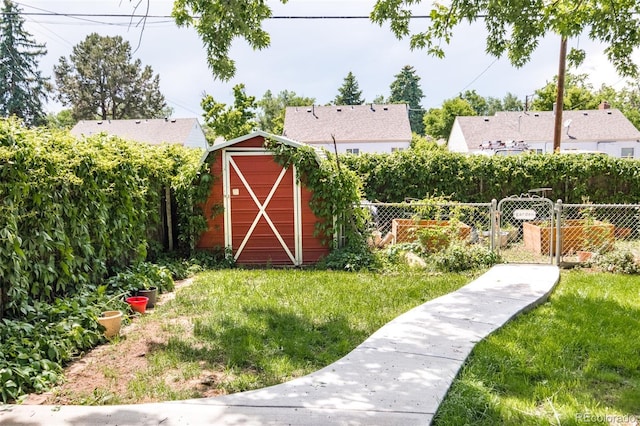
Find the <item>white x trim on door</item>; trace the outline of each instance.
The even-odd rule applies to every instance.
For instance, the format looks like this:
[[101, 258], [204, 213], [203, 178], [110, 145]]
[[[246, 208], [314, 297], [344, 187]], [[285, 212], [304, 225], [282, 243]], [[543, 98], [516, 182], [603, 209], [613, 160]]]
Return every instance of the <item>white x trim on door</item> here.
[[294, 254], [285, 242], [277, 228], [272, 221], [266, 210], [269, 204], [286, 173], [287, 169], [283, 167], [264, 202], [259, 200], [242, 172], [232, 157], [236, 155], [272, 155], [265, 151], [254, 152], [248, 152], [225, 152], [224, 182], [225, 194], [225, 243], [228, 247], [232, 247], [232, 225], [231, 227], [232, 211], [230, 189], [230, 177], [229, 172], [233, 169], [247, 191], [253, 201], [258, 208], [258, 212], [237, 250], [234, 256], [235, 261], [239, 258], [242, 252], [253, 233], [260, 219], [264, 218], [280, 244], [291, 261], [294, 265], [298, 265], [302, 263], [301, 249], [299, 195], [300, 188], [295, 175], [295, 169], [293, 174], [294, 184], [294, 192], [292, 200], [292, 205], [294, 216], [294, 231], [295, 235], [294, 242]]

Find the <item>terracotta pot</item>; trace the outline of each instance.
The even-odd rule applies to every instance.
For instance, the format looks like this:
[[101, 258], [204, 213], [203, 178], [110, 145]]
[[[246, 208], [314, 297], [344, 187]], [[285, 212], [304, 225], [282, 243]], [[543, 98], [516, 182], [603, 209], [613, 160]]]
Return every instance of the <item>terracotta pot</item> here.
[[148, 297], [140, 296], [132, 296], [134, 297], [129, 297], [124, 300], [131, 306], [131, 307], [134, 312], [138, 312], [139, 313], [144, 314], [146, 310], [146, 306], [148, 302]]
[[121, 327], [121, 323], [123, 314], [121, 311], [104, 311], [98, 319], [99, 324], [103, 326], [105, 329], [104, 333], [105, 337], [110, 338], [118, 335]]
[[157, 287], [152, 287], [148, 289], [141, 289], [137, 291], [137, 296], [141, 296], [149, 298], [146, 307], [148, 308], [152, 308], [155, 306], [157, 299]]

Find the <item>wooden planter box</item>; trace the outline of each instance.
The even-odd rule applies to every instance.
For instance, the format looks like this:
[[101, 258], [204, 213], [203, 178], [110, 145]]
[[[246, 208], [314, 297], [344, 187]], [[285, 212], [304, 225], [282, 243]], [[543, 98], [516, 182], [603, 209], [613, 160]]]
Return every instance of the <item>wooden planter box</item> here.
[[[418, 240], [418, 235], [417, 231], [422, 228], [438, 228], [450, 226], [450, 222], [445, 220], [423, 220], [401, 219], [392, 219], [392, 232], [394, 239], [393, 243], [414, 242]], [[470, 235], [471, 231], [471, 227], [463, 223], [457, 224], [458, 230], [458, 237], [461, 241], [467, 239]]]
[[[562, 249], [562, 256], [579, 251], [595, 251], [602, 252], [610, 250], [613, 246], [614, 242], [614, 225], [598, 221], [588, 224], [583, 220], [578, 219], [564, 221], [561, 230], [561, 237], [563, 242]], [[523, 239], [525, 248], [535, 253], [542, 254], [550, 254], [555, 255], [556, 243], [556, 235], [555, 228], [552, 233], [551, 227], [544, 222], [523, 222]]]

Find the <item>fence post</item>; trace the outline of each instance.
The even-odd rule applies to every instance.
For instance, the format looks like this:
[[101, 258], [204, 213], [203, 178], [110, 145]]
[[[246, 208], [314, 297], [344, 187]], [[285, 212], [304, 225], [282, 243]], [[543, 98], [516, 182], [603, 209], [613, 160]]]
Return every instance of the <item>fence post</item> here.
[[495, 245], [497, 228], [497, 200], [493, 198], [491, 202], [490, 215], [490, 249], [493, 253], [495, 250]]
[[559, 266], [561, 261], [562, 254], [562, 234], [561, 230], [562, 222], [562, 200], [558, 199], [554, 207], [556, 214], [555, 222], [556, 242], [556, 248], [555, 246], [556, 254], [556, 265]]

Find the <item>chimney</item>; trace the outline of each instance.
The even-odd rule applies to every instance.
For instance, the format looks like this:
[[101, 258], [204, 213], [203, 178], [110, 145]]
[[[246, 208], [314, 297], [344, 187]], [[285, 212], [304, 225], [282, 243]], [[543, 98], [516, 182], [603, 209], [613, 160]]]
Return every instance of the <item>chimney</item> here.
[[602, 101], [599, 105], [598, 109], [601, 110], [610, 109], [610, 104], [606, 101]]

